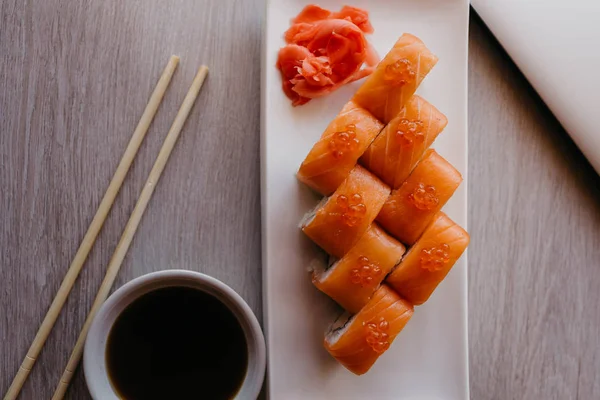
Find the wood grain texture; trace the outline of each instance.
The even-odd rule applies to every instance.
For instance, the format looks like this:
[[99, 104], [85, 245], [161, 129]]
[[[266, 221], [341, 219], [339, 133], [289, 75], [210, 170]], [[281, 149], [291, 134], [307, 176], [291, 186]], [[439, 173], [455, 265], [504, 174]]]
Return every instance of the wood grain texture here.
[[600, 179], [559, 124], [477, 17], [471, 19], [469, 78], [469, 225], [472, 241], [469, 250], [469, 305], [471, 398], [476, 399], [575, 399], [588, 400], [600, 398], [600, 249]]
[[[108, 262], [164, 138], [201, 62], [212, 70], [163, 175], [115, 283], [115, 288], [141, 274], [167, 268], [182, 268], [206, 272], [227, 283], [243, 297], [261, 320], [259, 149], [259, 100], [261, 4], [245, 1], [44, 1], [4, 0], [0, 2], [0, 109], [2, 125], [0, 140], [0, 246], [1, 251], [0, 392], [4, 393], [29, 345], [88, 226], [152, 90], [170, 54], [181, 55], [181, 63], [162, 104], [87, 263], [22, 393], [21, 399], [50, 398], [104, 274]], [[66, 397], [76, 399], [89, 398], [80, 369]]]
[[[0, 0], [0, 394], [5, 392], [54, 295], [96, 209], [166, 60], [173, 52], [183, 59], [162, 105], [94, 249], [22, 393], [21, 399], [50, 398], [103, 277], [107, 264], [168, 129], [199, 64], [206, 62], [212, 71], [168, 164], [116, 281], [115, 288], [144, 273], [167, 268], [183, 268], [207, 272], [235, 288], [261, 319], [259, 151], [259, 101], [261, 0], [86, 1], [50, 0]], [[469, 253], [469, 279], [471, 390], [473, 399], [600, 399], [600, 291], [600, 179], [476, 16], [471, 21], [470, 55], [469, 226], [473, 238]], [[66, 397], [73, 399], [89, 399], [80, 369]]]

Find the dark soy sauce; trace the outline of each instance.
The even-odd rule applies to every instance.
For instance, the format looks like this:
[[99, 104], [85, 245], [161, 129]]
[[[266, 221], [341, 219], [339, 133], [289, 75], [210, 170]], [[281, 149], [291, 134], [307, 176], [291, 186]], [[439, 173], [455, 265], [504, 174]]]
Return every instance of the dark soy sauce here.
[[234, 314], [222, 303], [214, 297], [199, 290], [183, 287], [172, 287], [155, 290], [142, 296], [127, 307], [117, 319], [109, 334], [107, 346], [106, 361], [111, 384], [121, 398], [129, 400], [162, 399], [231, 399], [237, 394], [245, 377], [248, 360], [248, 350], [243, 330]]

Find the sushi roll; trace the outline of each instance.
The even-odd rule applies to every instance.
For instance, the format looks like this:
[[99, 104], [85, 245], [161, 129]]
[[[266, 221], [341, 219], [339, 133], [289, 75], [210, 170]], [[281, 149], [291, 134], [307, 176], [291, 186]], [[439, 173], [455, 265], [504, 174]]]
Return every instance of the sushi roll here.
[[395, 338], [402, 330], [413, 314], [413, 306], [386, 285], [382, 285], [374, 294], [370, 301], [356, 314], [350, 317], [347, 313], [342, 315], [332, 326], [325, 336], [324, 346], [331, 355], [347, 369], [357, 375], [361, 375], [367, 372], [381, 355], [387, 350]]
[[391, 195], [382, 208], [377, 220], [384, 229], [406, 245], [413, 245], [438, 211], [445, 205], [462, 181], [462, 176], [454, 167], [434, 150], [430, 148], [406, 180], [398, 189], [393, 191]]
[[330, 198], [326, 198], [310, 213], [306, 216], [301, 225], [305, 234], [330, 255], [341, 258], [354, 246], [367, 230], [378, 214], [390, 193], [390, 188], [367, 170], [357, 165]]
[[405, 256], [402, 261], [387, 278], [386, 282], [404, 298], [415, 305], [420, 305], [427, 301], [440, 282], [444, 279], [450, 270], [468, 246], [470, 238], [468, 233], [441, 211]]
[[328, 196], [332, 194], [353, 169], [359, 158], [383, 128], [383, 124], [367, 111], [351, 101], [346, 104], [338, 115], [329, 125], [319, 140], [313, 147], [302, 164], [297, 174], [299, 180], [321, 194]]
[[387, 184], [394, 189], [398, 188], [406, 179], [425, 151], [430, 146], [447, 124], [447, 118], [433, 106], [422, 98], [416, 95], [410, 98], [404, 108], [384, 129], [368, 148], [361, 158], [360, 163]]
[[375, 70], [358, 90], [353, 98], [354, 101], [366, 109], [384, 123], [388, 123], [399, 113], [425, 77], [437, 63], [438, 59], [425, 45], [420, 39], [410, 34], [403, 34]]
[[328, 269], [313, 271], [313, 282], [316, 287], [328, 295], [349, 312], [356, 313], [368, 302], [375, 291], [389, 272], [399, 263], [405, 251], [405, 247], [374, 223], [345, 256], [333, 263]]

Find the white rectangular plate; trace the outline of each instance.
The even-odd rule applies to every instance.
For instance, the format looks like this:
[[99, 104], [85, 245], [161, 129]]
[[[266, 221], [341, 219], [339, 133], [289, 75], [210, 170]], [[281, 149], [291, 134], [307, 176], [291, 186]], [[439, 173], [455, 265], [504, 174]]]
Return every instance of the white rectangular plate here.
[[[324, 98], [293, 109], [281, 89], [281, 79], [275, 67], [278, 49], [284, 45], [282, 36], [292, 18], [309, 2], [297, 0], [268, 0], [263, 44], [261, 165], [262, 171], [262, 218], [264, 319], [267, 338], [268, 358], [268, 394], [274, 400], [317, 399], [468, 399], [467, 284], [466, 256], [462, 257], [427, 303], [416, 308], [414, 316], [389, 349], [365, 376], [354, 376], [331, 358], [322, 345], [325, 330], [340, 313], [340, 309], [329, 299], [312, 286], [307, 267], [318, 251], [297, 227], [303, 215], [315, 206], [319, 198], [296, 180], [295, 173], [306, 155], [327, 125], [362, 82], [349, 85]], [[323, 7], [337, 10], [345, 4], [363, 7], [369, 11], [375, 31], [369, 38], [381, 56], [385, 55], [402, 33], [409, 32], [421, 38], [440, 60], [417, 92], [447, 115], [450, 124], [432, 146], [461, 172], [465, 180], [444, 209], [456, 222], [466, 227], [467, 181], [467, 76], [468, 0], [362, 0], [348, 1], [324, 0], [317, 2]]]

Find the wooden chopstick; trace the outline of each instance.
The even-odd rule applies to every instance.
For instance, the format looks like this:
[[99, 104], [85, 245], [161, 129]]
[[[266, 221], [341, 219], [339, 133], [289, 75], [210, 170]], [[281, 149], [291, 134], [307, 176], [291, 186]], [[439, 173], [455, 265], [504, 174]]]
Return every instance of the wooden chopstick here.
[[94, 243], [102, 227], [141, 144], [152, 122], [179, 62], [179, 57], [172, 55], [154, 90], [117, 168], [94, 217], [47, 313], [12, 383], [5, 395], [4, 400], [12, 400], [16, 399], [52, 329]]
[[99, 309], [106, 299], [109, 293], [146, 208], [187, 118], [203, 84], [209, 69], [205, 66], [201, 66], [183, 102], [167, 135], [134, 209], [125, 227], [121, 238], [109, 263], [104, 279], [70, 357], [69, 361], [52, 398], [54, 400], [62, 399], [74, 374], [82, 355], [85, 341], [91, 323]]

